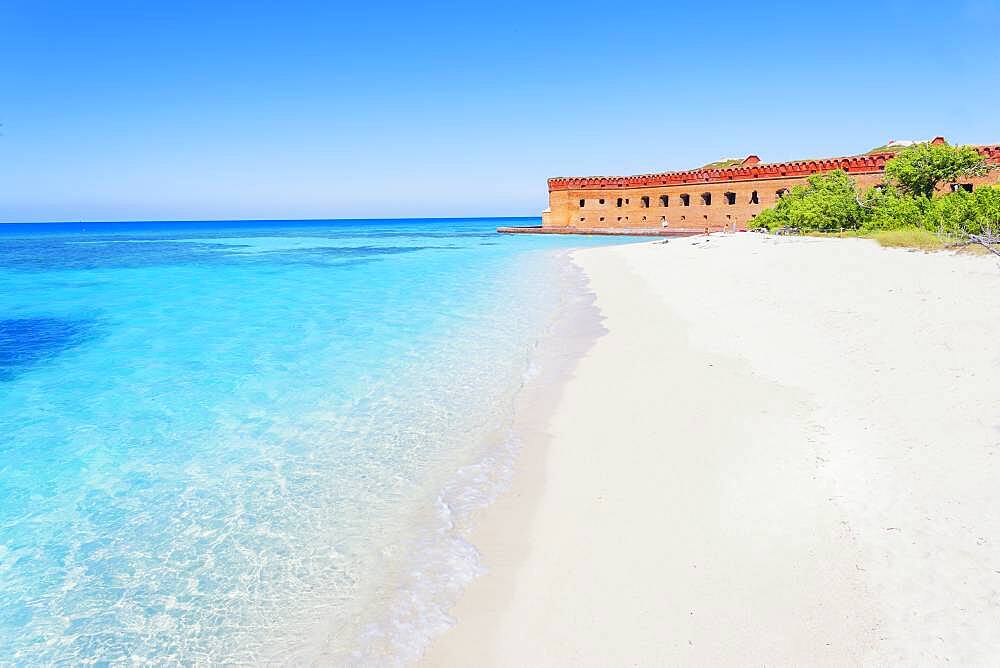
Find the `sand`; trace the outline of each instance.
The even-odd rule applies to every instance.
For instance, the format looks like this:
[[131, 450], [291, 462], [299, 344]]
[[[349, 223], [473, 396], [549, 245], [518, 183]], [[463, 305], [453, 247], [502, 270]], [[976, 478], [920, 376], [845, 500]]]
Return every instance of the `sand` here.
[[743, 233], [581, 250], [573, 258], [586, 274], [606, 330], [575, 365], [537, 437], [525, 446], [511, 490], [484, 514], [472, 537], [489, 572], [471, 586], [452, 612], [457, 624], [428, 648], [425, 665], [789, 665], [993, 663], [1000, 654], [1000, 266], [995, 258], [886, 249], [864, 240], [774, 238]]

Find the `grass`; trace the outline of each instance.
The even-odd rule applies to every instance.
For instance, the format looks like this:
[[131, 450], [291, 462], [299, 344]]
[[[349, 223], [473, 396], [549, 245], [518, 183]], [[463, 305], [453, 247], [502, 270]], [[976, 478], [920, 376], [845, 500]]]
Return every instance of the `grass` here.
[[840, 238], [854, 238], [864, 236], [855, 230], [845, 230], [838, 232], [823, 232], [817, 231], [803, 232], [801, 236], [807, 236], [829, 238], [829, 237]]
[[929, 251], [941, 250], [950, 245], [951, 241], [925, 229], [913, 227], [893, 230], [882, 230], [863, 235], [875, 240], [884, 247], [898, 247]]
[[942, 236], [922, 228], [909, 227], [892, 230], [878, 230], [866, 233], [855, 230], [847, 230], [839, 232], [804, 232], [803, 236], [846, 238], [863, 238], [875, 240], [883, 247], [902, 248], [925, 251], [938, 251], [964, 244], [963, 239]]

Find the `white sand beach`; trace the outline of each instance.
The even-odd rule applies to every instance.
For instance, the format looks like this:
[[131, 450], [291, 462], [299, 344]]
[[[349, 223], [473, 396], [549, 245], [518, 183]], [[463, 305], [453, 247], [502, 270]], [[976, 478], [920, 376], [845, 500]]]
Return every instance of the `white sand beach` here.
[[457, 624], [428, 648], [425, 665], [717, 665], [988, 664], [1000, 657], [1000, 263], [993, 257], [885, 249], [865, 240], [777, 238], [742, 233], [575, 251], [574, 260], [588, 276], [606, 331], [578, 362], [536, 440], [524, 448], [512, 489], [487, 511], [471, 537], [490, 573], [475, 581], [452, 612]]

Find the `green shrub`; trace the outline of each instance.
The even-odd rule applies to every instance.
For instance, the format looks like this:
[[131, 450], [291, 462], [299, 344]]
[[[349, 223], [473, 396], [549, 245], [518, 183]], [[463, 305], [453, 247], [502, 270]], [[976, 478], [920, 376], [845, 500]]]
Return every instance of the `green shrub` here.
[[1000, 187], [992, 186], [983, 186], [970, 193], [963, 190], [932, 199], [924, 217], [924, 228], [935, 232], [956, 235], [981, 233], [990, 225], [995, 231], [1000, 225]]
[[933, 198], [937, 185], [963, 177], [984, 174], [988, 169], [983, 157], [972, 147], [952, 147], [947, 145], [919, 144], [903, 150], [885, 166], [888, 183], [868, 190], [861, 202], [855, 184], [845, 172], [838, 170], [811, 176], [804, 185], [793, 187], [773, 208], [762, 211], [750, 224], [751, 229], [769, 229], [795, 228], [804, 233], [816, 232], [823, 233], [857, 230], [865, 234], [879, 231], [920, 228], [939, 234], [958, 236], [982, 232], [987, 226], [1000, 231], [1000, 186], [983, 186], [971, 192], [960, 191]]
[[758, 230], [762, 229], [772, 231], [788, 226], [787, 219], [783, 211], [780, 210], [781, 201], [778, 205], [764, 210], [754, 218], [748, 222], [748, 229], [753, 230]]
[[836, 231], [842, 229], [858, 229], [864, 218], [864, 212], [858, 200], [858, 194], [854, 183], [842, 169], [829, 172], [810, 176], [806, 185], [795, 186], [779, 200], [776, 206], [761, 213], [750, 223], [753, 229], [764, 228], [770, 230], [792, 227], [804, 231]]
[[923, 226], [925, 211], [928, 205], [928, 199], [924, 197], [913, 197], [902, 193], [897, 189], [891, 186], [870, 188], [865, 195], [865, 218], [862, 225], [862, 230], [867, 232], [877, 230], [890, 230], [908, 227]]
[[987, 227], [995, 233], [1000, 231], [1000, 185], [996, 186], [982, 186], [975, 189], [974, 193], [980, 226], [980, 232], [984, 231]]

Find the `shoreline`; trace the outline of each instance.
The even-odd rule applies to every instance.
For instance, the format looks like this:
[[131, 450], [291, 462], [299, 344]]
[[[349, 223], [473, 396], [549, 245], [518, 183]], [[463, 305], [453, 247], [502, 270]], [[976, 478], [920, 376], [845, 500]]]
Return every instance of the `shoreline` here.
[[[517, 446], [508, 483], [491, 502], [465, 518], [458, 531], [477, 551], [482, 573], [462, 588], [449, 614], [453, 621], [451, 628], [432, 637], [418, 663], [422, 665], [468, 665], [468, 651], [491, 640], [493, 618], [510, 602], [519, 566], [524, 561], [529, 547], [524, 537], [540, 501], [547, 473], [546, 459], [550, 438], [547, 432], [565, 386], [579, 363], [598, 340], [607, 333], [584, 272], [573, 260], [572, 252], [565, 252], [564, 280], [568, 281], [561, 310], [531, 355], [531, 366], [534, 371], [517, 394], [512, 428]], [[458, 624], [463, 641], [456, 646], [449, 642]]]
[[[912, 403], [921, 404], [939, 370], [908, 369], [898, 402], [876, 405], [886, 415], [882, 441], [867, 442], [881, 426], [851, 395], [852, 383], [867, 379], [885, 359], [850, 344], [852, 331], [865, 325], [844, 304], [865, 310], [868, 302], [808, 291], [836, 281], [817, 272], [844, 265], [872, 273], [851, 286], [879, 298], [913, 270], [922, 292], [912, 305], [893, 298], [874, 316], [889, 331], [912, 326], [914, 307], [933, 298], [942, 322], [966, 317], [970, 299], [991, 299], [1000, 274], [985, 258], [927, 257], [839, 240], [770, 239], [739, 235], [574, 251], [573, 260], [586, 272], [607, 332], [595, 341], [567, 378], [537, 445], [520, 451], [513, 485], [480, 516], [470, 537], [490, 572], [469, 585], [452, 612], [458, 624], [431, 642], [422, 665], [534, 665], [653, 663], [857, 663], [865, 661], [981, 660], [999, 649], [989, 630], [997, 615], [989, 564], [1000, 538], [1000, 518], [989, 503], [1000, 499], [986, 484], [999, 465], [989, 457], [989, 425], [966, 429], [948, 494], [940, 493], [940, 473], [920, 470], [924, 460], [913, 461]], [[834, 323], [848, 357], [824, 353], [806, 339], [791, 338], [785, 352], [775, 340], [777, 324], [799, 334], [824, 315]], [[953, 545], [969, 527], [937, 513], [974, 502], [988, 510], [961, 518], [980, 525], [974, 547]], [[941, 325], [923, 347], [971, 344], [959, 330]], [[775, 286], [775, 276], [792, 267], [805, 273], [802, 286]], [[977, 333], [1000, 325], [1000, 312], [984, 302]], [[946, 298], [967, 287], [973, 279], [972, 296], [949, 312]], [[750, 286], [726, 283], [749, 266], [759, 273]], [[975, 388], [987, 404], [998, 397], [983, 374]], [[944, 568], [950, 588], [921, 580]], [[914, 505], [900, 506], [891, 495], [914, 494]], [[911, 536], [911, 550], [897, 544], [903, 531]], [[966, 354], [951, 369], [970, 371]], [[670, 291], [680, 278], [689, 281], [684, 290]], [[953, 418], [968, 421], [968, 409]]]
[[551, 264], [543, 277], [555, 282], [555, 302], [519, 357], [523, 371], [498, 410], [507, 417], [481, 432], [468, 433], [483, 449], [444, 478], [440, 488], [428, 491], [429, 496], [407, 523], [409, 534], [397, 551], [408, 556], [374, 582], [355, 624], [357, 641], [350, 651], [331, 652], [327, 639], [337, 635], [325, 628], [318, 635], [321, 650], [271, 657], [277, 661], [299, 660], [355, 664], [376, 662], [407, 665], [419, 659], [423, 652], [455, 624], [449, 609], [464, 597], [466, 590], [484, 580], [494, 555], [516, 562], [516, 557], [504, 552], [505, 542], [479, 533], [480, 517], [491, 514], [495, 506], [507, 508], [506, 500], [515, 498], [517, 506], [530, 509], [534, 503], [522, 503], [521, 497], [530, 498], [542, 485], [536, 479], [522, 485], [522, 470], [533, 476], [544, 462], [535, 455], [543, 441], [538, 432], [544, 429], [552, 410], [553, 389], [561, 386], [578, 360], [601, 333], [598, 315], [581, 270], [571, 262], [569, 250], [556, 250], [551, 258], [531, 260]]

